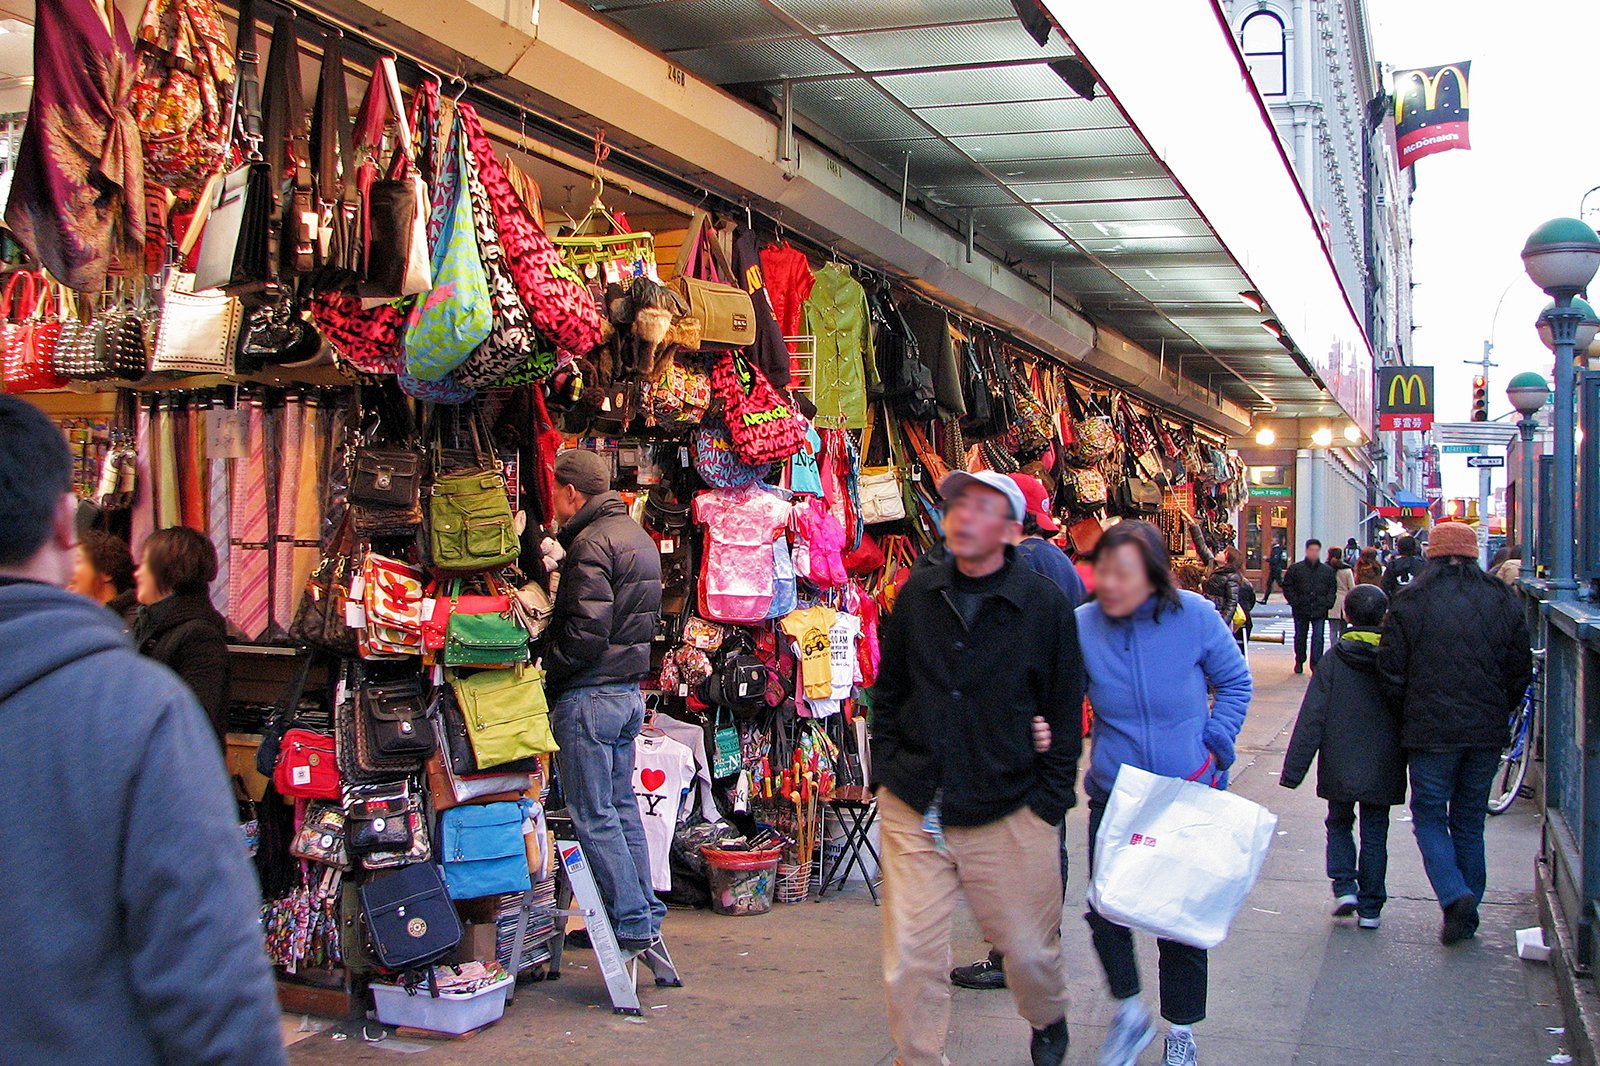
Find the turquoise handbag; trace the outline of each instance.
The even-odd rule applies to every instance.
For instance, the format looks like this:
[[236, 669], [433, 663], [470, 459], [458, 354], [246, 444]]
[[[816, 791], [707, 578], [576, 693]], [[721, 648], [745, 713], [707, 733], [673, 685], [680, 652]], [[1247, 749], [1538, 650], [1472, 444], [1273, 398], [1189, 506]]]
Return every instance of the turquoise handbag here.
[[439, 856], [449, 897], [457, 900], [524, 892], [532, 886], [522, 829], [531, 807], [529, 800], [454, 807], [439, 816]]
[[431, 213], [428, 226], [432, 256], [433, 289], [416, 301], [408, 323], [404, 344], [405, 371], [425, 383], [443, 379], [466, 360], [490, 334], [492, 326], [492, 305], [485, 272], [479, 253], [464, 170], [466, 146], [458, 116], [454, 124]]

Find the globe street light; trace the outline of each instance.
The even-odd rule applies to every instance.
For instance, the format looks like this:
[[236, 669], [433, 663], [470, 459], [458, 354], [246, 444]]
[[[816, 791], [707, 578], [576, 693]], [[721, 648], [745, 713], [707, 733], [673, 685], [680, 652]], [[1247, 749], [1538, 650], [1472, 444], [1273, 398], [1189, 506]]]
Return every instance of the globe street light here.
[[1600, 234], [1579, 219], [1554, 219], [1540, 226], [1529, 237], [1521, 254], [1530, 279], [1553, 298], [1554, 304], [1540, 318], [1549, 325], [1555, 358], [1553, 487], [1551, 497], [1553, 547], [1550, 552], [1552, 589], [1556, 599], [1575, 600], [1577, 587], [1574, 568], [1574, 513], [1576, 509], [1575, 448], [1574, 414], [1576, 387], [1574, 352], [1580, 326], [1594, 315], [1573, 306], [1574, 299], [1585, 290], [1600, 268]]
[[[1572, 308], [1582, 313], [1574, 342], [1575, 357], [1581, 359], [1600, 336], [1600, 319], [1590, 304], [1580, 298], [1574, 298], [1571, 303]], [[1557, 304], [1553, 302], [1545, 307], [1536, 322], [1536, 328], [1541, 342], [1549, 349], [1554, 350], [1554, 337], [1549, 321], [1545, 316], [1556, 310]]]
[[1537, 426], [1536, 415], [1549, 401], [1549, 386], [1540, 374], [1525, 371], [1513, 377], [1507, 385], [1506, 393], [1513, 407], [1522, 416], [1517, 426], [1520, 435], [1522, 463], [1521, 486], [1518, 491], [1519, 529], [1518, 535], [1526, 575], [1532, 577], [1536, 572], [1534, 548], [1535, 469], [1536, 457], [1534, 443]]

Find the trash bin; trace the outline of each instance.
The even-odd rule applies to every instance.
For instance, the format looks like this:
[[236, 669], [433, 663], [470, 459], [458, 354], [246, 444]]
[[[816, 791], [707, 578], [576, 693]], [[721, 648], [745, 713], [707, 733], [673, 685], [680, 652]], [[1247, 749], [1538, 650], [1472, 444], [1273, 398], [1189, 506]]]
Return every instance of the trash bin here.
[[702, 851], [709, 865], [711, 906], [715, 913], [727, 915], [751, 915], [768, 913], [772, 908], [774, 883], [781, 849], [753, 852], [724, 850], [705, 846]]

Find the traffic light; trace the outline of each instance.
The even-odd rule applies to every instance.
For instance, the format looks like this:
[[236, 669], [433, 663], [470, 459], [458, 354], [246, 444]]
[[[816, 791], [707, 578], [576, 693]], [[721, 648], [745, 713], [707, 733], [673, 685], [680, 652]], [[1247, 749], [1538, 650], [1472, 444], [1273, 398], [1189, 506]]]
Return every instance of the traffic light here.
[[1487, 377], [1481, 374], [1473, 377], [1473, 392], [1471, 414], [1470, 420], [1474, 422], [1484, 422], [1488, 420], [1487, 407]]

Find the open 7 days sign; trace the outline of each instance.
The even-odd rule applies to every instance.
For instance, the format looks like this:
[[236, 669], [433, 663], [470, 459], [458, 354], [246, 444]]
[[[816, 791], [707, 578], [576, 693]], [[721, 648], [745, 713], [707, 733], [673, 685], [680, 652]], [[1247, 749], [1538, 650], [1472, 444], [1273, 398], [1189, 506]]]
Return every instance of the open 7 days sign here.
[[1379, 430], [1424, 431], [1432, 427], [1433, 419], [1433, 367], [1413, 366], [1396, 366], [1378, 368], [1378, 402]]

